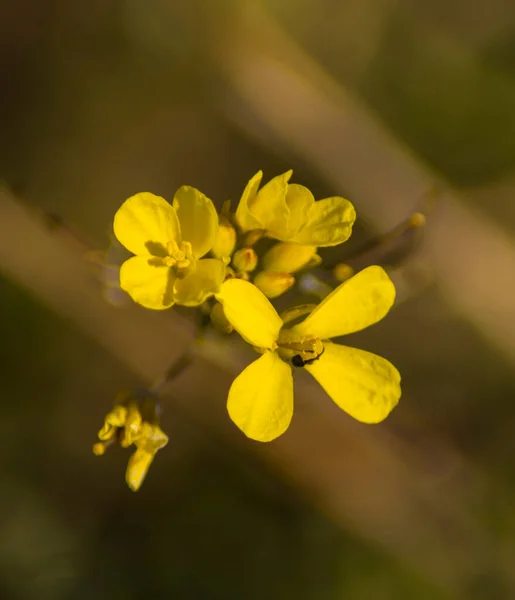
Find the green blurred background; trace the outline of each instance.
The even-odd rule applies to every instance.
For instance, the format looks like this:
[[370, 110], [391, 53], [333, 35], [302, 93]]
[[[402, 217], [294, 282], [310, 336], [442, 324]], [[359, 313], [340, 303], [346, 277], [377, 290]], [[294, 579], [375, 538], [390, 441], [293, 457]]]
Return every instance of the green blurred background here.
[[[404, 398], [379, 432], [393, 449], [405, 486], [416, 485], [419, 510], [411, 514], [399, 505], [382, 501], [391, 492], [381, 460], [360, 477], [361, 455], [352, 453], [355, 480], [333, 468], [326, 477], [326, 494], [313, 493], [301, 462], [291, 472], [273, 458], [288, 452], [289, 439], [263, 454], [257, 446], [167, 404], [162, 422], [171, 442], [159, 455], [140, 493], [132, 494], [123, 483], [126, 455], [113, 451], [101, 459], [91, 455], [91, 444], [115, 393], [122, 387], [145, 384], [121, 361], [17, 284], [16, 273], [0, 279], [0, 374], [2, 413], [0, 426], [0, 598], [13, 599], [310, 599], [515, 599], [515, 380], [511, 358], [441, 296], [437, 270], [409, 293], [383, 325], [356, 338], [356, 345], [389, 356], [404, 376]], [[85, 3], [62, 0], [0, 0], [0, 178], [27, 205], [56, 213], [100, 248], [107, 246], [113, 214], [126, 197], [144, 189], [171, 198], [178, 185], [195, 185], [219, 205], [227, 198], [237, 200], [246, 181], [260, 168], [270, 177], [293, 167], [295, 181], [309, 186], [318, 198], [331, 194], [349, 195], [360, 213], [361, 198], [334, 186], [295, 143], [277, 140], [271, 126], [238, 92], [231, 60], [252, 52], [254, 42], [245, 33], [249, 27], [260, 46], [286, 65], [289, 59], [276, 36], [300, 50], [313, 67], [370, 112], [424, 168], [459, 191], [464, 208], [488, 217], [510, 236], [515, 228], [515, 4], [510, 0], [270, 0], [261, 3], [238, 0], [91, 0]], [[343, 499], [356, 484], [364, 491], [375, 471], [374, 500], [362, 507], [359, 520]], [[444, 542], [431, 547], [413, 542], [412, 531], [420, 527], [445, 532]], [[366, 219], [359, 219], [350, 249], [377, 233]], [[335, 437], [345, 454], [347, 416], [334, 413]], [[270, 111], [285, 105], [275, 88], [260, 87]], [[305, 440], [306, 453], [316, 447], [320, 429]], [[320, 470], [334, 458], [320, 453]], [[259, 87], [262, 73], [248, 66]], [[210, 401], [210, 380], [204, 387], [205, 403]], [[488, 270], [477, 275], [488, 286]], [[373, 164], [368, 177], [381, 177]], [[38, 252], [26, 238], [27, 252]], [[423, 256], [413, 269], [426, 267]]]

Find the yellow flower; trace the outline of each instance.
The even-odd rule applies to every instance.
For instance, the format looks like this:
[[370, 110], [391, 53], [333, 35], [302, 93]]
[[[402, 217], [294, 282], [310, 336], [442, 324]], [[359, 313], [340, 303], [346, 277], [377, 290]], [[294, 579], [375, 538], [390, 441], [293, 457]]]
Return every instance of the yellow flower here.
[[356, 215], [353, 205], [347, 200], [341, 197], [332, 197], [317, 201], [305, 186], [287, 183], [292, 175], [292, 170], [272, 179], [259, 190], [263, 173], [259, 171], [248, 183], [243, 193], [236, 211], [236, 219], [243, 232], [255, 230], [266, 230], [267, 236], [283, 241], [295, 242], [299, 244], [318, 246], [334, 246], [347, 240], [351, 234]]
[[136, 450], [129, 459], [126, 475], [126, 481], [131, 490], [135, 491], [139, 489], [158, 450], [165, 446], [168, 442], [168, 438], [159, 425], [158, 411], [155, 397], [146, 390], [138, 391], [132, 390], [121, 392], [117, 397], [113, 409], [106, 415], [103, 426], [98, 434], [99, 442], [93, 445], [93, 452], [97, 455], [103, 455], [108, 446], [116, 442], [125, 448], [134, 445]]
[[395, 299], [395, 287], [382, 267], [373, 266], [362, 271], [338, 287], [299, 324], [289, 329], [283, 327], [283, 322], [267, 298], [253, 284], [235, 279], [225, 281], [217, 297], [223, 304], [225, 316], [244, 339], [262, 352], [262, 356], [248, 366], [235, 380], [230, 388], [227, 406], [230, 417], [248, 437], [263, 442], [275, 439], [287, 429], [293, 416], [293, 386], [292, 367], [304, 367], [320, 384], [337, 405], [354, 418], [365, 423], [376, 423], [384, 420], [397, 403], [401, 394], [399, 373], [391, 363], [383, 358], [365, 351], [336, 344], [325, 340], [361, 330], [379, 321], [387, 314]]
[[183, 186], [176, 192], [172, 206], [161, 197], [147, 192], [138, 193], [126, 200], [114, 216], [114, 233], [121, 244], [135, 255], [123, 263], [120, 270], [120, 286], [138, 303], [149, 309], [167, 309], [175, 303], [188, 306], [202, 305], [206, 298], [217, 292], [225, 274], [224, 262], [217, 259], [201, 259], [213, 247], [218, 225], [218, 218], [212, 201], [196, 189], [188, 186]]

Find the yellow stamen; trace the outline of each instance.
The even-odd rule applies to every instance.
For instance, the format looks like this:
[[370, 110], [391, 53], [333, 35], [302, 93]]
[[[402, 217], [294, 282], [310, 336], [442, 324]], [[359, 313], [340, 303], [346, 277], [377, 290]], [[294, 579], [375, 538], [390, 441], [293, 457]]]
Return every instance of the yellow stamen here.
[[165, 263], [171, 267], [176, 267], [179, 269], [184, 269], [189, 267], [192, 259], [191, 244], [188, 242], [182, 242], [180, 247], [174, 239], [173, 241], [167, 243], [168, 257], [165, 258]]

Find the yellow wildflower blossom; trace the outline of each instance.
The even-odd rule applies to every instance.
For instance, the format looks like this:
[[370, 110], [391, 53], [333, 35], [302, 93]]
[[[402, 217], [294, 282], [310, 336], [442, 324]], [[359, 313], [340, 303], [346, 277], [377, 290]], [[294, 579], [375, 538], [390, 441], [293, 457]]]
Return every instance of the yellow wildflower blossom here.
[[146, 390], [138, 391], [133, 390], [121, 392], [117, 397], [113, 409], [106, 415], [103, 426], [98, 434], [99, 442], [93, 445], [93, 452], [97, 455], [103, 455], [108, 446], [116, 442], [125, 448], [134, 445], [136, 450], [129, 459], [126, 475], [126, 481], [131, 490], [135, 491], [139, 489], [158, 450], [165, 446], [168, 442], [168, 438], [159, 425], [159, 419], [156, 400], [152, 394]]
[[272, 179], [260, 189], [259, 188], [263, 174], [260, 170], [248, 183], [243, 193], [236, 211], [236, 219], [242, 231], [265, 230], [268, 236], [283, 241], [316, 246], [334, 246], [347, 240], [351, 234], [356, 215], [353, 205], [347, 200], [341, 197], [332, 197], [316, 201], [309, 189], [301, 185], [288, 183], [292, 174], [291, 170]]
[[201, 258], [213, 247], [218, 226], [218, 218], [212, 201], [199, 191], [189, 186], [183, 186], [176, 192], [172, 206], [163, 198], [147, 192], [138, 193], [126, 200], [114, 216], [114, 233], [119, 242], [135, 255], [124, 262], [120, 270], [120, 287], [130, 295], [134, 301], [150, 309], [167, 309], [175, 303], [188, 306], [202, 305], [206, 298], [217, 292], [225, 274], [224, 262], [215, 258], [205, 259]]
[[234, 381], [229, 392], [227, 407], [231, 419], [250, 438], [263, 442], [275, 439], [287, 429], [293, 416], [293, 386], [292, 367], [303, 367], [316, 379], [337, 405], [354, 418], [365, 423], [381, 422], [397, 404], [401, 394], [399, 373], [391, 363], [383, 358], [365, 351], [333, 343], [326, 340], [361, 330], [379, 321], [387, 314], [395, 299], [395, 287], [383, 269], [376, 265], [362, 271], [338, 287], [313, 310], [301, 323], [290, 328], [283, 328], [283, 322], [268, 299], [253, 284], [235, 279], [227, 280], [216, 297], [222, 302], [226, 317], [245, 340], [262, 352], [262, 356], [248, 366]]

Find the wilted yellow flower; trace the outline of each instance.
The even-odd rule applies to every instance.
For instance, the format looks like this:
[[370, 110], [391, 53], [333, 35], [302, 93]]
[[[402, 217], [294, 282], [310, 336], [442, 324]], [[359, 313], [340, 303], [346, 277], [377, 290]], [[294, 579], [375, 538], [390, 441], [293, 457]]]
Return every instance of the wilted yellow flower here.
[[377, 322], [387, 314], [395, 299], [395, 287], [383, 269], [376, 265], [362, 271], [338, 287], [313, 310], [304, 321], [290, 329], [283, 327], [283, 322], [267, 298], [253, 284], [235, 279], [225, 281], [217, 298], [223, 303], [225, 315], [244, 339], [262, 352], [262, 356], [248, 366], [235, 380], [230, 388], [227, 406], [230, 417], [248, 437], [260, 441], [270, 441], [281, 435], [288, 427], [293, 415], [293, 386], [292, 367], [304, 367], [320, 384], [337, 405], [357, 420], [366, 423], [376, 423], [382, 421], [397, 403], [401, 395], [400, 376], [396, 368], [386, 359], [368, 352], [332, 343], [329, 339], [361, 330]]
[[182, 186], [175, 194], [172, 206], [163, 198], [147, 192], [138, 193], [126, 200], [114, 216], [114, 232], [119, 242], [135, 255], [123, 263], [120, 270], [120, 286], [138, 303], [150, 309], [166, 309], [175, 303], [188, 306], [202, 305], [206, 298], [218, 291], [226, 273], [222, 260], [201, 258], [212, 249], [218, 225], [218, 218], [212, 201], [199, 191], [189, 186]]
[[341, 197], [333, 197], [316, 201], [309, 189], [301, 185], [288, 183], [292, 174], [291, 170], [272, 179], [260, 189], [259, 188], [263, 174], [260, 170], [248, 183], [243, 193], [236, 211], [236, 219], [242, 231], [265, 230], [268, 236], [282, 241], [294, 242], [301, 244], [319, 246], [332, 246], [342, 243], [350, 237], [356, 216], [354, 207], [349, 201]]
[[118, 443], [124, 448], [134, 445], [137, 449], [130, 457], [126, 473], [126, 481], [131, 490], [135, 491], [139, 489], [158, 450], [165, 446], [168, 442], [168, 436], [160, 429], [156, 400], [152, 394], [146, 390], [138, 391], [131, 390], [120, 393], [117, 397], [113, 409], [106, 415], [103, 426], [98, 434], [99, 442], [93, 445], [93, 452], [97, 455], [102, 455], [108, 446], [114, 443]]

